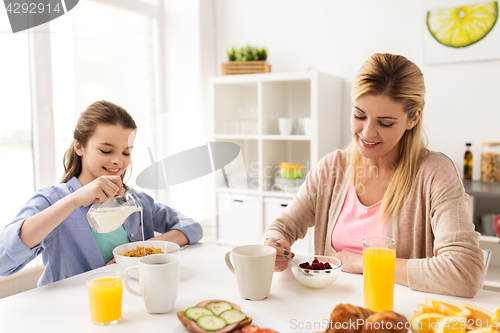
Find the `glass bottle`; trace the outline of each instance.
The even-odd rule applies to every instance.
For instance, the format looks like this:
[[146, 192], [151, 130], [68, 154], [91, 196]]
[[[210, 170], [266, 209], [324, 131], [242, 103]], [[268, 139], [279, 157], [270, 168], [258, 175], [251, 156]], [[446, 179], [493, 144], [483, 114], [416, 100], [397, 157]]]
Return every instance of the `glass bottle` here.
[[472, 171], [473, 161], [472, 152], [470, 151], [471, 143], [466, 143], [466, 147], [467, 147], [464, 157], [464, 174], [463, 176], [464, 180], [472, 180]]

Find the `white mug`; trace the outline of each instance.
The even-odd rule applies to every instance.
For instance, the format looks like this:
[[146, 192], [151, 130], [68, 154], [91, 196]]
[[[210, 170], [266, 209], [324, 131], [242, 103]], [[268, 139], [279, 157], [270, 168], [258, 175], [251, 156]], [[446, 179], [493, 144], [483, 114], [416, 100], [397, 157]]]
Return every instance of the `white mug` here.
[[302, 118], [303, 126], [303, 131], [304, 135], [309, 136], [311, 133], [311, 129], [312, 123], [311, 118], [307, 117], [309, 118]]
[[[139, 259], [139, 265], [128, 268], [124, 273], [126, 289], [131, 293], [138, 296], [142, 296], [148, 312], [153, 314], [166, 313], [172, 311], [176, 300], [180, 276], [180, 259], [177, 255], [169, 254], [154, 254]], [[139, 279], [140, 291], [134, 290], [129, 284], [129, 272], [133, 270], [139, 270]]]
[[295, 119], [293, 118], [279, 118], [279, 131], [281, 135], [292, 135], [294, 131]]
[[240, 297], [244, 299], [253, 301], [266, 299], [269, 296], [276, 256], [276, 249], [272, 247], [263, 245], [245, 245], [237, 247], [226, 253], [225, 260], [228, 267], [236, 276]]

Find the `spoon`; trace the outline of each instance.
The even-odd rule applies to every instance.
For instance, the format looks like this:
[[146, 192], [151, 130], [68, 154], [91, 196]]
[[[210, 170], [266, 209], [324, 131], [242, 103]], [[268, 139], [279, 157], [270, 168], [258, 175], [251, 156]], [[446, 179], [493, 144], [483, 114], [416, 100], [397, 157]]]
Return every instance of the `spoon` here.
[[299, 266], [299, 264], [298, 264], [292, 259], [287, 256], [285, 257], [288, 258], [290, 262], [291, 262], [301, 271], [303, 275], [308, 276], [312, 276], [314, 275], [310, 273]]
[[189, 245], [187, 244], [177, 249], [167, 252], [165, 253], [167, 254], [174, 253], [184, 249], [188, 247]]

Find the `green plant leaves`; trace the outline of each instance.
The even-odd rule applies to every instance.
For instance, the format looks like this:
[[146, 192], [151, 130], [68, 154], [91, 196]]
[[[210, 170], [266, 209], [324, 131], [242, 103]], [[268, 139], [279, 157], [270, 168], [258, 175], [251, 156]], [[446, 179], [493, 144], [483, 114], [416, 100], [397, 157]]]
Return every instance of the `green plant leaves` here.
[[258, 60], [262, 61], [267, 59], [267, 48], [260, 48], [262, 49], [248, 45], [240, 48], [233, 47], [229, 50], [226, 51], [228, 56], [228, 61], [258, 61]]

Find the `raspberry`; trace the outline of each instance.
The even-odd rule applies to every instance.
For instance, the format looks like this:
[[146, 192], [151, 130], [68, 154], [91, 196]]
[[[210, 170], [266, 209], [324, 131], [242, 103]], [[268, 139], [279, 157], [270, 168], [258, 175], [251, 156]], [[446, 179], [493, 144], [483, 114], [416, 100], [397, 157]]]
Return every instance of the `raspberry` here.
[[299, 264], [299, 267], [303, 269], [314, 270], [323, 270], [332, 269], [330, 263], [326, 262], [320, 262], [316, 257], [310, 265], [309, 262], [306, 262]]

